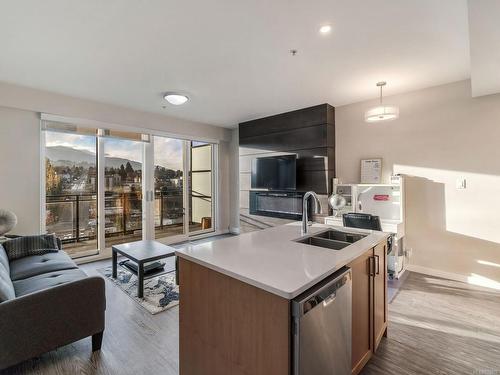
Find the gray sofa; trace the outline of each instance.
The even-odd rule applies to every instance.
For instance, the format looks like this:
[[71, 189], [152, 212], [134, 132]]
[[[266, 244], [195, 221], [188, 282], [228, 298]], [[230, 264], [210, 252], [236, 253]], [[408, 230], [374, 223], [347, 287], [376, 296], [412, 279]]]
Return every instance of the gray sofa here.
[[100, 350], [105, 324], [105, 289], [104, 280], [100, 277], [88, 277], [61, 248], [61, 244], [58, 239], [59, 251], [42, 255], [28, 256], [10, 261], [6, 252], [0, 245], [0, 370], [86, 337], [92, 336], [92, 351]]

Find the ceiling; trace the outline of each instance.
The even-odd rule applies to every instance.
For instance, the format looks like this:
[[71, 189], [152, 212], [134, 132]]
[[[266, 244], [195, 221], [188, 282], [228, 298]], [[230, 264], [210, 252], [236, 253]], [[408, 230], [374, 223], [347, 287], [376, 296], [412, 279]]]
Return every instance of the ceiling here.
[[[0, 80], [21, 85], [227, 127], [234, 127], [242, 121], [326, 102], [336, 106], [377, 97], [376, 81], [388, 81], [385, 93], [389, 95], [466, 79], [471, 75], [469, 48], [468, 9], [466, 0], [253, 0], [183, 1], [161, 0], [43, 0], [2, 0], [0, 19]], [[187, 105], [176, 107], [169, 105], [161, 98], [164, 91], [186, 92], [191, 98]], [[330, 35], [319, 35], [318, 28], [325, 23], [333, 25]], [[299, 50], [296, 56], [289, 54], [290, 48]]]

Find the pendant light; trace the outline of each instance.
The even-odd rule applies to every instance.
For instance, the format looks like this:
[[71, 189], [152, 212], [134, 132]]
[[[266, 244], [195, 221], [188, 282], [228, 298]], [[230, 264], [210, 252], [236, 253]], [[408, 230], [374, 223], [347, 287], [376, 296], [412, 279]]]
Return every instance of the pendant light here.
[[395, 106], [383, 105], [383, 94], [382, 92], [383, 88], [387, 83], [383, 81], [377, 83], [376, 86], [380, 88], [380, 105], [370, 109], [365, 112], [365, 121], [370, 123], [373, 122], [378, 122], [383, 121], [394, 120], [399, 117], [399, 108]]

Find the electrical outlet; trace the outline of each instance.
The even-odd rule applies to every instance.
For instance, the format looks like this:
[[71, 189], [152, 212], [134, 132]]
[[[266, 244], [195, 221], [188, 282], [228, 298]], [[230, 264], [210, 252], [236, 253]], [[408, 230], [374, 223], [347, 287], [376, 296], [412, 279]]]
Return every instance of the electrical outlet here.
[[466, 179], [464, 178], [458, 178], [456, 181], [456, 189], [461, 190], [462, 190], [466, 189], [467, 185]]
[[412, 248], [406, 248], [405, 251], [406, 258], [409, 259], [411, 257], [413, 250]]

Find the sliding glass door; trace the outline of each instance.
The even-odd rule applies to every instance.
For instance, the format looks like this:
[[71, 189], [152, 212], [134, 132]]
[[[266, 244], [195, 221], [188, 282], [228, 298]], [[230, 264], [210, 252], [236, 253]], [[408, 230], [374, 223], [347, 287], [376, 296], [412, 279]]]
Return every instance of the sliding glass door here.
[[214, 189], [213, 170], [213, 145], [209, 143], [189, 141], [190, 155], [190, 173], [189, 196], [189, 233], [207, 231], [213, 230], [213, 213], [214, 209], [213, 204], [213, 193]]
[[141, 240], [142, 236], [142, 172], [143, 142], [120, 139], [104, 138], [104, 175], [105, 181], [104, 185], [105, 191], [104, 196], [105, 218], [105, 248], [116, 244]]
[[185, 196], [184, 191], [185, 188], [184, 177], [185, 162], [184, 151], [186, 141], [170, 138], [158, 136], [153, 136], [154, 160], [154, 223], [155, 229], [154, 233], [156, 239], [185, 235], [185, 205], [184, 200]]
[[73, 257], [93, 255], [116, 244], [146, 239], [157, 239], [167, 243], [181, 242], [197, 234], [213, 231], [215, 227], [215, 186], [216, 144], [160, 136], [82, 127], [64, 123], [46, 123], [42, 121], [43, 137], [45, 142], [43, 171], [44, 190], [43, 221], [42, 229], [61, 238], [66, 251]]
[[154, 171], [155, 217], [155, 239], [172, 238], [181, 239], [174, 236], [184, 236], [185, 241], [190, 236], [214, 230], [214, 176], [213, 172], [214, 158], [214, 144], [196, 141], [187, 141], [156, 136], [154, 136], [154, 158], [155, 162]]
[[45, 217], [45, 226], [48, 233], [56, 233], [66, 245], [67, 250], [70, 255], [76, 257], [97, 254], [97, 249], [97, 161], [96, 138], [92, 136], [71, 134], [47, 131], [45, 135], [45, 198], [46, 202]]

